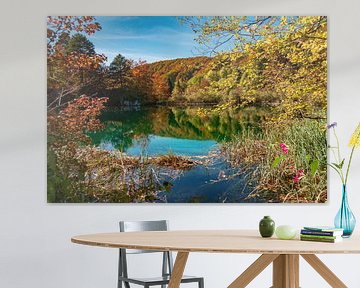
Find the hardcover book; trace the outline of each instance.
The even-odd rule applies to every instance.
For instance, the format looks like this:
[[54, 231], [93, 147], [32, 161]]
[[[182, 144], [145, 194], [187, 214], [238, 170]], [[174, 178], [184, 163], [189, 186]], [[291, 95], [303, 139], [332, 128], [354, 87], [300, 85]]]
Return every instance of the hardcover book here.
[[324, 231], [312, 230], [302, 229], [301, 232], [302, 235], [311, 235], [328, 236], [340, 236], [344, 233], [343, 232], [342, 230], [334, 231]]
[[302, 229], [313, 231], [330, 232], [336, 232], [334, 231], [339, 232], [343, 232], [343, 229], [341, 228], [337, 228], [330, 226], [306, 226]]
[[342, 237], [330, 238], [322, 237], [324, 238], [308, 237], [304, 237], [302, 234], [300, 237], [301, 241], [309, 241], [318, 242], [333, 243], [337, 243], [342, 241]]

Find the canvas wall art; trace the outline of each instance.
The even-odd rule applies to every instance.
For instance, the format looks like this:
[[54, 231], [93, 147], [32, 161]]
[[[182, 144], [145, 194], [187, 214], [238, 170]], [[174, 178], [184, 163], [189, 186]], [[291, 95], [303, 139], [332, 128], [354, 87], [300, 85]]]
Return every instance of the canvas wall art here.
[[194, 16], [48, 16], [47, 21], [47, 83], [48, 159], [47, 198], [49, 203], [285, 203], [323, 203], [327, 201], [326, 136], [327, 93], [327, 18], [323, 16]]

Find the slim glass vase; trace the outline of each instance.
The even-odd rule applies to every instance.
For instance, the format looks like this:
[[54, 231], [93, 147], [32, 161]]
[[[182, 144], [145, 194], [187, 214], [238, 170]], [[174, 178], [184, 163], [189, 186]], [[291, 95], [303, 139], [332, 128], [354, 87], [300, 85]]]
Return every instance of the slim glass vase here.
[[356, 224], [356, 220], [354, 215], [351, 210], [348, 203], [347, 190], [347, 189], [346, 185], [343, 185], [342, 198], [341, 206], [335, 218], [334, 223], [336, 228], [341, 228], [344, 230], [343, 233], [343, 237], [347, 237], [346, 238], [351, 236], [354, 230]]

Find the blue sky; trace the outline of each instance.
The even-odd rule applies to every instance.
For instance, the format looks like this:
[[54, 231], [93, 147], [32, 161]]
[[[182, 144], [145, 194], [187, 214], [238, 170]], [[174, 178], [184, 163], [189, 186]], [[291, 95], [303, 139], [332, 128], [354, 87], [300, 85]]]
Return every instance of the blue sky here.
[[99, 16], [95, 18], [102, 25], [102, 30], [97, 32], [88, 38], [95, 44], [96, 52], [105, 54], [108, 58], [108, 64], [119, 53], [123, 55], [127, 58], [137, 60], [141, 59], [149, 62], [153, 62], [161, 60], [188, 57], [192, 57], [199, 54], [196, 49], [197, 44], [194, 40], [195, 34], [188, 26], [180, 24], [177, 17], [167, 16]]

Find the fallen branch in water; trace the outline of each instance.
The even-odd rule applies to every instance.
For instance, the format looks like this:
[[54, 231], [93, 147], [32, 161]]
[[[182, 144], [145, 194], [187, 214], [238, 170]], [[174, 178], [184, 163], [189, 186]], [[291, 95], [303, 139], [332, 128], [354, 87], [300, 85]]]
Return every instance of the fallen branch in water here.
[[197, 165], [201, 165], [203, 163], [200, 161], [194, 160], [188, 157], [172, 155], [160, 155], [162, 156], [158, 156], [149, 158], [149, 162], [152, 164], [163, 167], [171, 168], [179, 170], [187, 170]]

